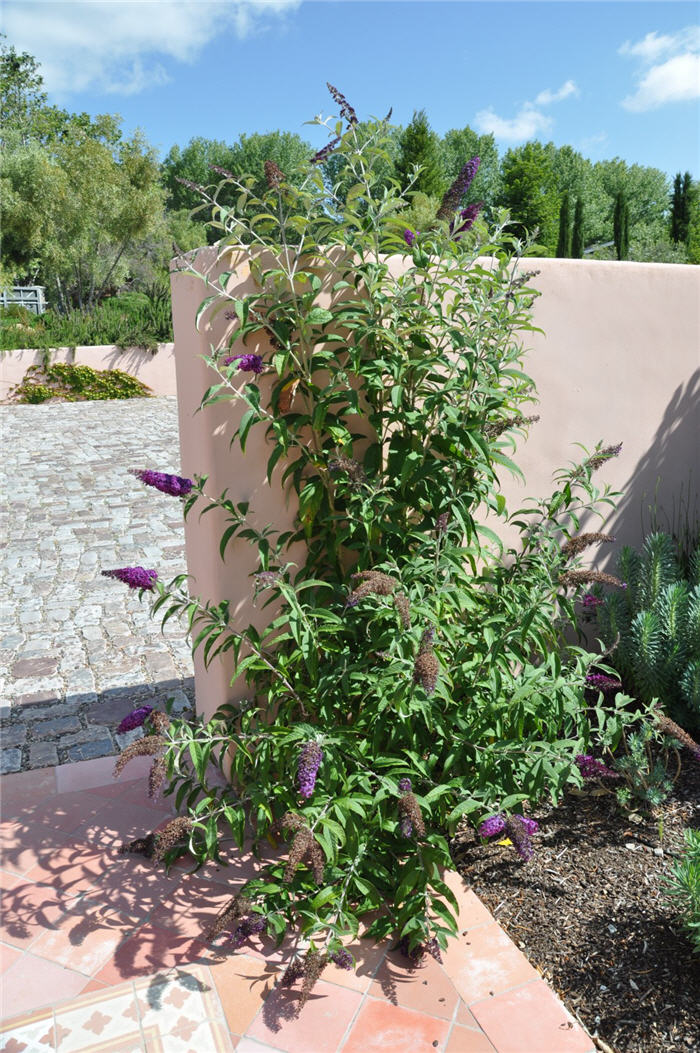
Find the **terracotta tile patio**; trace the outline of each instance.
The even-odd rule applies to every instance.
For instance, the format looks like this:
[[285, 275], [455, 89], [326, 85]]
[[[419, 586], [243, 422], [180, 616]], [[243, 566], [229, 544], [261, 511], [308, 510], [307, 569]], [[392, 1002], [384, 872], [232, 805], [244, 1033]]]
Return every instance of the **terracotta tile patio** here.
[[195, 875], [178, 866], [166, 875], [138, 856], [118, 854], [117, 844], [154, 828], [170, 814], [167, 801], [155, 804], [146, 797], [144, 776], [151, 758], [135, 759], [118, 782], [112, 780], [113, 757], [3, 776], [0, 782], [2, 813], [2, 927], [0, 933], [1, 1006], [0, 1049], [10, 1053], [225, 1053], [374, 1053], [593, 1053], [593, 1043], [481, 903], [456, 874], [448, 879], [460, 902], [460, 933], [439, 964], [431, 958], [412, 968], [387, 945], [375, 946], [362, 939], [350, 947], [357, 961], [356, 973], [328, 967], [299, 1018], [293, 1017], [297, 994], [274, 987], [288, 951], [253, 942], [238, 951], [229, 951], [220, 936], [213, 944], [203, 939], [203, 924], [255, 868], [249, 857], [229, 868], [205, 867]]

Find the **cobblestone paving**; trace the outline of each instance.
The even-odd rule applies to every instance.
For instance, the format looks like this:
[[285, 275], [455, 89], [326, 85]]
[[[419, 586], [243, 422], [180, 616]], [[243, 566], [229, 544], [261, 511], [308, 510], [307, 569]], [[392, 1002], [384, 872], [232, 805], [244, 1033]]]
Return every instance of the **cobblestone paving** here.
[[2, 434], [2, 588], [0, 620], [0, 773], [114, 754], [141, 731], [118, 737], [114, 731], [124, 714], [139, 704], [159, 705], [172, 696], [179, 711], [193, 701], [192, 658], [183, 630], [170, 620], [163, 635], [146, 602], [119, 581], [102, 577], [100, 570], [136, 564], [155, 568], [165, 580], [185, 570], [184, 539], [180, 502], [143, 485], [127, 473], [129, 468], [149, 467], [171, 472], [180, 470], [176, 399], [166, 397], [120, 401], [0, 407]]

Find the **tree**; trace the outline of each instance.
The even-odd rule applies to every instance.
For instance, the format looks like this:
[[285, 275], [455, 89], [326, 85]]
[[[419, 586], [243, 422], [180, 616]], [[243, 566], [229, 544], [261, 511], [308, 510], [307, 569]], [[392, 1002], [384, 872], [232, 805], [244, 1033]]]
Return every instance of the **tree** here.
[[555, 176], [550, 154], [540, 142], [532, 141], [520, 147], [508, 150], [502, 161], [502, 189], [499, 203], [509, 209], [514, 223], [515, 232], [521, 237], [538, 229], [538, 243], [544, 247], [547, 255], [553, 255], [556, 247], [558, 231], [558, 213], [559, 207]]
[[583, 257], [583, 252], [585, 243], [584, 238], [583, 205], [583, 199], [579, 196], [576, 200], [571, 247], [571, 254], [572, 258], [579, 259]]
[[2, 142], [9, 133], [14, 132], [24, 144], [29, 140], [32, 121], [39, 110], [46, 106], [47, 95], [43, 90], [43, 79], [38, 71], [40, 65], [32, 56], [25, 52], [18, 54], [14, 47], [3, 43], [0, 47], [0, 133], [3, 137]]
[[686, 172], [682, 177], [680, 171], [675, 175], [671, 203], [670, 234], [672, 241], [686, 243], [688, 239], [688, 231], [691, 213], [692, 177], [690, 172]]
[[[411, 190], [423, 193], [429, 197], [440, 198], [447, 185], [439, 137], [430, 127], [425, 110], [414, 111], [412, 122], [404, 129], [399, 141], [399, 153], [396, 165], [396, 174], [403, 188], [407, 188], [413, 178]], [[421, 170], [414, 180], [414, 166], [420, 166]]]
[[560, 209], [559, 218], [559, 233], [556, 252], [556, 256], [560, 258], [568, 258], [571, 254], [570, 200], [569, 192], [568, 190], [563, 193]]
[[613, 232], [617, 256], [618, 260], [623, 260], [628, 258], [629, 250], [629, 206], [626, 200], [624, 190], [619, 190], [615, 200], [614, 214], [613, 219]]

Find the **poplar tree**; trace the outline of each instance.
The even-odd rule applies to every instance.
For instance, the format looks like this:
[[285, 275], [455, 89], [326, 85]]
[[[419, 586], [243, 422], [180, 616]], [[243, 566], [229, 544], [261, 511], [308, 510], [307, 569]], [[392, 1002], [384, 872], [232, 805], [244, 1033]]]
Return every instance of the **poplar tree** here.
[[584, 244], [583, 221], [583, 202], [580, 196], [576, 200], [571, 247], [571, 254], [572, 258], [582, 259], [583, 255]]
[[556, 256], [560, 258], [565, 258], [571, 256], [571, 238], [570, 215], [570, 195], [568, 190], [563, 193], [559, 215], [559, 232], [556, 252]]
[[613, 219], [613, 230], [615, 247], [618, 260], [623, 260], [627, 258], [629, 250], [629, 209], [623, 190], [619, 190], [616, 196]]
[[679, 171], [674, 178], [671, 207], [670, 232], [671, 239], [677, 243], [687, 243], [691, 211], [692, 177], [690, 172], [686, 172], [682, 177]]

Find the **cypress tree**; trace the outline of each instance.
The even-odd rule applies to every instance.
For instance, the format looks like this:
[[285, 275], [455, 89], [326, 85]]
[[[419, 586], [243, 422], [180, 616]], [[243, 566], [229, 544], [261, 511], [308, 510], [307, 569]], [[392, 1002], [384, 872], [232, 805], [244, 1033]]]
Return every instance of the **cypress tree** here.
[[439, 198], [444, 192], [446, 181], [442, 160], [439, 137], [430, 127], [425, 110], [414, 111], [413, 119], [403, 132], [399, 140], [399, 154], [396, 164], [396, 173], [403, 187], [409, 183], [413, 166], [420, 165], [422, 169], [412, 187], [412, 191], [418, 191], [430, 196]]
[[565, 191], [562, 197], [559, 216], [559, 232], [556, 252], [556, 256], [560, 258], [565, 258], [571, 255], [570, 202], [570, 198], [569, 191]]
[[613, 221], [614, 241], [618, 260], [622, 260], [626, 259], [629, 251], [629, 209], [625, 199], [625, 195], [623, 190], [619, 190], [616, 196], [615, 203]]
[[584, 243], [583, 224], [583, 204], [582, 199], [579, 195], [576, 200], [572, 237], [571, 256], [580, 260], [583, 256]]
[[674, 179], [671, 203], [670, 232], [671, 241], [677, 243], [683, 240], [681, 232], [682, 228], [683, 183], [681, 174], [679, 171]]

